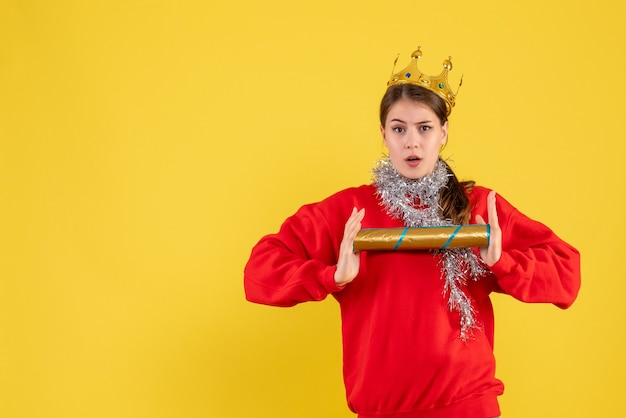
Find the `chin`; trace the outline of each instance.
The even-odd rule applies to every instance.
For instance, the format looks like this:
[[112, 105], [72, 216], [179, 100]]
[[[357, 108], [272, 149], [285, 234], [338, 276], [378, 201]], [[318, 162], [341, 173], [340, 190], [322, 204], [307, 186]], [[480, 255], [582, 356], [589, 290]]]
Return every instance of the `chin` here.
[[410, 179], [415, 180], [419, 179], [427, 175], [433, 171], [433, 169], [427, 170], [422, 167], [418, 167], [420, 168], [404, 170], [405, 171], [401, 174], [405, 177]]
[[429, 174], [432, 173], [435, 167], [435, 163], [430, 164], [423, 160], [419, 166], [415, 167], [411, 167], [406, 164], [404, 160], [396, 162], [392, 161], [398, 173], [407, 179], [416, 180], [420, 179]]
[[417, 180], [425, 176], [428, 173], [424, 173], [406, 172], [400, 172], [401, 175], [406, 178], [412, 180]]

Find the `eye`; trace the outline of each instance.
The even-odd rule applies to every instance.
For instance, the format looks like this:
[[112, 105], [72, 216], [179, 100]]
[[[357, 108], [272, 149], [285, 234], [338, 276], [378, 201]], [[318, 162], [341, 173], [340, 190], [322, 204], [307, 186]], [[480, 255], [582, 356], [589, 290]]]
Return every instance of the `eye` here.
[[421, 126], [420, 125], [420, 130], [425, 132], [430, 130], [431, 128], [431, 126], [425, 125]]
[[402, 127], [392, 127], [392, 131], [396, 133], [400, 133], [404, 132], [404, 128]]

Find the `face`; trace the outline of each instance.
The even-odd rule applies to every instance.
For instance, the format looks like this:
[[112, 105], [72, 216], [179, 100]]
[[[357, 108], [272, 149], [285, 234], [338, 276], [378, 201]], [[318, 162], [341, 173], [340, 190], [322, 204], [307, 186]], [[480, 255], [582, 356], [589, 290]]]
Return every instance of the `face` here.
[[417, 179], [429, 174], [433, 171], [439, 156], [440, 149], [446, 143], [448, 126], [447, 121], [442, 125], [436, 114], [426, 105], [409, 99], [403, 98], [396, 102], [390, 109], [385, 121], [385, 126], [380, 128], [385, 145], [388, 149], [391, 162], [400, 174], [410, 179]]

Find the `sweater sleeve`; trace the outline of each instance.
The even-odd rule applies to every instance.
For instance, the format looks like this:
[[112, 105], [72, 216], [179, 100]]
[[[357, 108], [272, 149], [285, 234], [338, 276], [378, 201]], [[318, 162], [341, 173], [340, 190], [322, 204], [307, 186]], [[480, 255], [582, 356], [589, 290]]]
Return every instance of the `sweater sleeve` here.
[[570, 306], [576, 298], [580, 287], [580, 254], [576, 249], [561, 239], [551, 230], [541, 223], [531, 219], [523, 214], [498, 195], [497, 200], [497, 207], [500, 226], [502, 230], [502, 254], [500, 260], [490, 268], [496, 277], [498, 285], [503, 292], [525, 302], [541, 302], [552, 303], [564, 309]]
[[274, 306], [292, 306], [305, 301], [319, 301], [324, 299], [331, 293], [343, 289], [335, 284], [334, 275], [336, 269], [337, 251], [341, 237], [330, 226], [317, 204], [303, 206], [296, 214], [284, 221], [278, 233], [264, 236], [253, 249], [244, 271], [244, 285], [247, 301]]

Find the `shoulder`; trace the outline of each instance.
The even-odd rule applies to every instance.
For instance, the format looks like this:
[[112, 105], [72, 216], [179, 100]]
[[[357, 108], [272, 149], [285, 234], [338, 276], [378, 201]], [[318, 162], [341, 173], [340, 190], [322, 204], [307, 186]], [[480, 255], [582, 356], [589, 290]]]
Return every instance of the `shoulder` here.
[[471, 190], [467, 193], [473, 208], [478, 202], [486, 200], [487, 196], [492, 190], [492, 189], [482, 186], [478, 185], [474, 185]]
[[373, 205], [377, 205], [376, 188], [372, 185], [361, 185], [361, 186], [346, 188], [335, 193], [318, 202], [305, 204], [299, 209], [298, 214], [309, 213], [316, 213], [327, 218], [334, 218], [335, 216], [348, 217], [353, 207], [368, 207]]
[[372, 185], [362, 185], [360, 186], [347, 188], [339, 191], [331, 195], [319, 202], [314, 204], [315, 205], [321, 207], [329, 207], [349, 205], [361, 205], [376, 199], [376, 188]]
[[[475, 185], [472, 190], [468, 194], [472, 211], [475, 214], [487, 213], [487, 197], [493, 189], [483, 186]], [[519, 212], [512, 204], [501, 195], [497, 193], [496, 198], [496, 203], [499, 215], [511, 214]]]
[[302, 205], [295, 213], [287, 218], [283, 223], [281, 227], [281, 233], [286, 234], [289, 230], [292, 235], [304, 235], [311, 236], [313, 233], [319, 235], [329, 233], [334, 236], [341, 238], [340, 234], [353, 208], [372, 207], [372, 202], [376, 202], [375, 188], [368, 185], [348, 188], [337, 192], [319, 201]]

